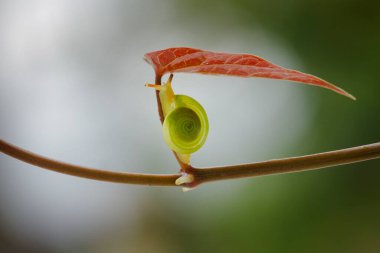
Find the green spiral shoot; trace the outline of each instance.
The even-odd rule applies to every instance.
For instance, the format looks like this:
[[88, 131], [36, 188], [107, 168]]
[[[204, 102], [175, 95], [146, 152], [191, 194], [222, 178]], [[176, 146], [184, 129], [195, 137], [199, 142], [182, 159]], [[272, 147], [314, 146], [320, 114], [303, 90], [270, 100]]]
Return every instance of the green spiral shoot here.
[[175, 108], [166, 115], [163, 126], [163, 136], [166, 143], [172, 150], [180, 154], [190, 154], [195, 152], [203, 146], [206, 140], [208, 134], [209, 126], [206, 112], [198, 102], [189, 96], [181, 95], [175, 95]]
[[200, 149], [204, 144], [207, 138], [209, 129], [208, 117], [203, 107], [194, 99], [185, 95], [175, 95], [171, 86], [172, 76], [171, 74], [167, 83], [161, 86], [159, 85], [148, 84], [149, 87], [152, 87], [160, 91], [159, 94], [164, 115], [163, 130], [163, 136], [166, 143], [170, 148], [178, 154], [183, 155], [179, 157], [183, 162], [188, 163], [189, 161], [189, 155]]

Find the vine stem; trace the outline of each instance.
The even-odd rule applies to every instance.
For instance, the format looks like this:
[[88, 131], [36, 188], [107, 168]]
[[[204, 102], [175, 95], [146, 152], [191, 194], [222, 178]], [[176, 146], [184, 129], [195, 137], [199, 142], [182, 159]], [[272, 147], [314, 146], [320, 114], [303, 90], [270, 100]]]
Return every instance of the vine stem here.
[[199, 184], [212, 181], [249, 177], [299, 172], [319, 169], [341, 165], [355, 163], [368, 160], [380, 158], [380, 142], [377, 143], [354, 147], [350, 148], [327, 152], [303, 156], [279, 159], [247, 164], [218, 167], [198, 169], [193, 168], [194, 184]]
[[[193, 187], [200, 184], [213, 181], [237, 178], [250, 177], [279, 174], [283, 173], [298, 172], [346, 164], [359, 162], [372, 159], [380, 158], [380, 142], [372, 144], [305, 156], [266, 161], [248, 164], [236, 165], [219, 167], [201, 168], [190, 167], [188, 172], [193, 174], [195, 180], [187, 187]], [[70, 164], [50, 159], [30, 152], [8, 143], [0, 139], [0, 151], [7, 155], [36, 166], [61, 173], [84, 178], [103, 181], [120, 183], [161, 186], [175, 186], [175, 180], [179, 178], [182, 174], [144, 174], [120, 172], [89, 168]]]
[[103, 181], [119, 183], [162, 186], [175, 186], [175, 180], [181, 175], [177, 174], [157, 175], [159, 174], [142, 174], [121, 172], [102, 170], [74, 165], [47, 158], [20, 148], [4, 141], [0, 139], [0, 151], [12, 157], [30, 164], [46, 169], [61, 173], [84, 178]]

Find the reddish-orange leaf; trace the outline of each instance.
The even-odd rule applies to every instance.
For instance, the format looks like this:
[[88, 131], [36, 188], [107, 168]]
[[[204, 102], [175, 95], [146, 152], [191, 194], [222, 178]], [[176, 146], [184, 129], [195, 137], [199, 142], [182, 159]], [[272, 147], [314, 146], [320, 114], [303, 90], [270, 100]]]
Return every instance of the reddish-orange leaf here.
[[342, 89], [330, 83], [315, 76], [294, 70], [284, 68], [271, 63], [257, 56], [248, 54], [236, 54], [212, 52], [198, 49], [181, 47], [179, 48], [169, 48], [164, 50], [156, 51], [145, 54], [145, 60], [153, 66], [157, 75], [161, 76], [167, 73], [174, 73], [178, 72], [187, 73], [196, 73], [214, 75], [225, 75], [243, 77], [259, 77], [286, 80], [313, 85], [329, 89], [355, 100], [353, 96]]

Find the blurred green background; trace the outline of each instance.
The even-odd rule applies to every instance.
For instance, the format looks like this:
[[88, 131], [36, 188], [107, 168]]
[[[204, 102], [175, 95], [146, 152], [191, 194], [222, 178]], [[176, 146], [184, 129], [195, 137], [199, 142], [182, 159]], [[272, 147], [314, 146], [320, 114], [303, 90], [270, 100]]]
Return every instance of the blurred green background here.
[[[144, 88], [143, 83], [154, 81], [153, 69], [141, 60], [144, 53], [174, 46], [186, 46], [218, 51], [256, 54], [280, 65], [313, 74], [338, 85], [358, 98], [356, 103], [324, 89], [282, 81], [189, 75], [177, 75], [174, 80], [175, 91], [193, 96], [203, 104], [210, 117], [210, 137], [204, 148], [193, 157], [196, 167], [250, 162], [319, 152], [378, 142], [380, 138], [380, 75], [380, 17], [378, 1], [330, 0], [309, 1], [233, 0], [101, 1], [11, 1], [1, 0], [0, 5], [0, 94], [1, 138], [27, 149], [63, 161], [113, 170], [159, 173], [173, 173], [178, 167], [162, 140], [153, 91]], [[179, 189], [110, 184], [71, 177], [39, 169], [2, 155], [0, 161], [0, 252], [319, 252], [380, 252], [380, 161], [376, 160], [317, 171], [214, 183], [202, 186], [188, 193], [182, 193]]]

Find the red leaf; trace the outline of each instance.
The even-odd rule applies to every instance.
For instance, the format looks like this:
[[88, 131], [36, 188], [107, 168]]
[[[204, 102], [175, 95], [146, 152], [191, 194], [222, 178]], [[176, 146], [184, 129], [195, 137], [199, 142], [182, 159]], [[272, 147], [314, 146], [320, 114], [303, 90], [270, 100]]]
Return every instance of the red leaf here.
[[307, 74], [294, 70], [284, 68], [271, 63], [257, 56], [248, 54], [235, 54], [211, 52], [198, 49], [181, 47], [183, 48], [169, 48], [164, 50], [156, 51], [145, 54], [145, 60], [155, 68], [156, 75], [162, 76], [167, 73], [174, 73], [178, 72], [189, 73], [195, 73], [215, 75], [225, 75], [243, 77], [259, 77], [286, 80], [313, 85], [329, 89], [355, 100], [355, 97], [338, 87], [313, 75]]

